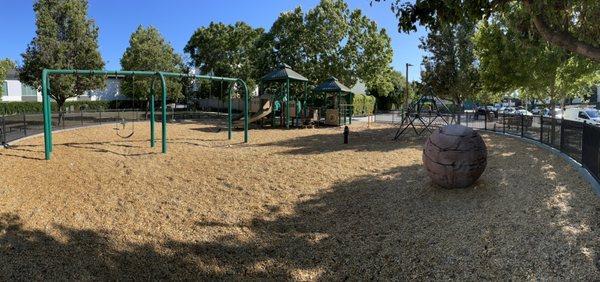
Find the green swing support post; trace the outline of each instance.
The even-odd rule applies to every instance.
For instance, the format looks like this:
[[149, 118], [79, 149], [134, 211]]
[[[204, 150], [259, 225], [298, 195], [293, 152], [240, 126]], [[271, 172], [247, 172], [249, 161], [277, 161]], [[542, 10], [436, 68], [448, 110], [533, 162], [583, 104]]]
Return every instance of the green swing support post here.
[[285, 124], [287, 129], [289, 129], [290, 125], [290, 114], [289, 110], [290, 96], [289, 98], [290, 90], [290, 83], [289, 79], [290, 78], [286, 79], [286, 86], [285, 95], [286, 99], [285, 108]]
[[153, 79], [151, 83], [150, 94], [150, 99], [149, 103], [150, 109], [150, 144], [153, 149], [155, 146], [155, 98], [154, 85], [154, 81]]
[[[160, 78], [162, 91], [161, 96], [161, 108], [162, 136], [161, 141], [162, 149], [162, 153], [167, 153], [167, 115], [166, 111], [167, 99], [167, 91], [166, 78], [182, 78], [186, 77], [204, 80], [219, 80], [234, 83], [238, 83], [244, 87], [245, 100], [244, 102], [245, 106], [244, 113], [245, 118], [244, 127], [244, 141], [246, 144], [249, 140], [247, 119], [248, 115], [248, 91], [247, 86], [243, 80], [235, 78], [217, 77], [202, 75], [197, 75], [180, 73], [147, 71], [118, 71], [96, 70], [56, 69], [43, 69], [41, 77], [43, 112], [44, 139], [45, 159], [50, 161], [53, 149], [51, 104], [50, 97], [50, 75], [72, 75], [95, 76], [117, 77], [119, 78], [129, 76], [152, 77], [156, 77]], [[155, 122], [155, 95], [153, 87], [153, 83], [151, 83], [150, 104], [151, 118], [151, 131], [150, 146], [154, 148], [155, 138], [154, 130]], [[232, 114], [231, 107], [231, 95], [233, 90], [231, 90], [229, 97], [229, 138], [231, 139], [232, 130], [231, 125]]]

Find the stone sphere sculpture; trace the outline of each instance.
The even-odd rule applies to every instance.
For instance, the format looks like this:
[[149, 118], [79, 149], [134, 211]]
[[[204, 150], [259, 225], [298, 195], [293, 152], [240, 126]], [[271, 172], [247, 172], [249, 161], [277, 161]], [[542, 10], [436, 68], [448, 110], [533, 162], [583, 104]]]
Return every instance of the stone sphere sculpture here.
[[487, 149], [485, 143], [480, 135], [472, 129], [461, 125], [448, 125], [434, 131], [427, 140], [423, 152], [423, 162], [429, 176], [433, 182], [445, 188], [463, 188], [472, 185], [482, 174], [486, 168], [487, 160]]

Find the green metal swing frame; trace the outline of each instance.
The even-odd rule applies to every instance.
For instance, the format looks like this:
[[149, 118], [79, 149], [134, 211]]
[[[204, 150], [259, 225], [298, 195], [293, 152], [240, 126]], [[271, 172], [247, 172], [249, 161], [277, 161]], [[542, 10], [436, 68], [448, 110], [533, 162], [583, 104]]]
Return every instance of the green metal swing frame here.
[[[162, 130], [161, 147], [163, 154], [167, 153], [167, 95], [166, 78], [192, 78], [202, 80], [229, 82], [228, 97], [228, 139], [232, 140], [232, 96], [234, 83], [243, 87], [244, 97], [244, 143], [249, 142], [248, 129], [248, 120], [249, 98], [248, 88], [246, 84], [243, 80], [236, 78], [221, 77], [170, 72], [150, 71], [118, 71], [96, 70], [56, 69], [43, 69], [41, 77], [43, 106], [45, 159], [50, 161], [53, 149], [52, 125], [50, 93], [50, 76], [55, 75], [69, 75], [115, 77], [120, 78], [129, 76], [150, 77], [158, 77], [161, 82], [162, 93], [161, 98], [161, 120]], [[154, 89], [151, 87], [150, 100], [150, 147], [155, 147], [155, 108], [154, 104], [155, 98]]]

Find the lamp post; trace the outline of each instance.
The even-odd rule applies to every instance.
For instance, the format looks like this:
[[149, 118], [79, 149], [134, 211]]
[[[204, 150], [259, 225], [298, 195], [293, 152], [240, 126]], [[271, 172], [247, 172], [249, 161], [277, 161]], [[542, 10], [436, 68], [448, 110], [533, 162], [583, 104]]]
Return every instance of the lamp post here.
[[408, 104], [409, 98], [408, 100], [409, 95], [408, 80], [408, 68], [413, 65], [409, 63], [406, 63], [406, 70], [405, 75], [406, 81], [405, 94], [404, 109], [404, 113], [403, 118], [404, 120], [404, 116], [407, 114], [408, 110]]

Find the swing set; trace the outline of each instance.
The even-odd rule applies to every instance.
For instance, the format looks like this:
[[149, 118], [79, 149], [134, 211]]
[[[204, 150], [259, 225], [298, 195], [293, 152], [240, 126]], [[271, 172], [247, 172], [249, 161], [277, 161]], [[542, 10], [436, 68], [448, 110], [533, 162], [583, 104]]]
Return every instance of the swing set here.
[[[96, 70], [54, 69], [43, 69], [41, 78], [43, 106], [45, 159], [50, 160], [53, 149], [52, 125], [50, 93], [50, 80], [51, 76], [64, 75], [87, 76], [97, 76], [121, 78], [130, 77], [141, 77], [160, 78], [161, 92], [161, 134], [162, 132], [161, 144], [162, 154], [167, 153], [167, 95], [166, 78], [191, 78], [200, 80], [219, 81], [228, 83], [228, 139], [232, 140], [232, 96], [235, 89], [239, 88], [244, 94], [244, 143], [247, 143], [249, 139], [248, 132], [248, 122], [249, 92], [246, 84], [242, 79], [211, 76], [169, 72], [151, 71], [118, 71]], [[152, 82], [151, 82], [150, 97], [150, 147], [155, 147], [155, 95]], [[132, 122], [132, 129], [130, 134], [123, 134], [118, 131], [124, 130], [127, 122], [124, 118], [119, 124], [121, 128], [117, 130], [117, 134], [122, 138], [128, 138], [134, 135], [134, 126]]]

